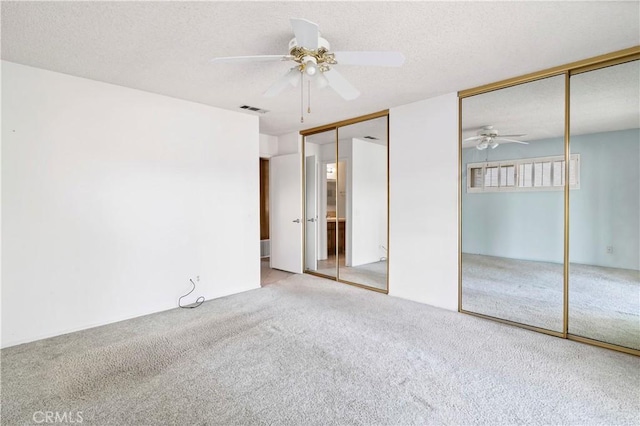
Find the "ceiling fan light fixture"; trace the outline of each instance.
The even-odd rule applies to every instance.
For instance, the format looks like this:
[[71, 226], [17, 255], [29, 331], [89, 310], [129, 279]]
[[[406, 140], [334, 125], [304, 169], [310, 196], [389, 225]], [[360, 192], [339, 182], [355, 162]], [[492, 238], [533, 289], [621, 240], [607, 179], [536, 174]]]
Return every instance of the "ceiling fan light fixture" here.
[[373, 51], [331, 52], [329, 42], [320, 35], [318, 25], [305, 19], [297, 18], [290, 18], [294, 36], [289, 42], [289, 55], [265, 55], [222, 57], [211, 59], [211, 63], [262, 62], [289, 61], [295, 62], [295, 66], [289, 73], [273, 83], [263, 96], [272, 97], [280, 93], [291, 85], [297, 87], [304, 79], [304, 75], [308, 75], [308, 80], [315, 79], [318, 88], [330, 87], [345, 100], [353, 100], [359, 96], [360, 92], [332, 66], [338, 64], [336, 57], [340, 57], [340, 62], [345, 65], [377, 66], [400, 67], [405, 59], [401, 52]]
[[305, 65], [305, 71], [308, 76], [313, 76], [317, 73], [317, 69], [316, 65], [312, 62], [310, 62]]
[[476, 136], [472, 136], [464, 139], [463, 142], [478, 141], [475, 147], [479, 150], [483, 150], [489, 148], [494, 149], [498, 147], [501, 143], [510, 142], [527, 145], [529, 143], [527, 142], [511, 138], [526, 136], [526, 134], [515, 134], [503, 135], [496, 129], [492, 126], [487, 125], [478, 130]]
[[303, 68], [305, 73], [310, 77], [316, 75], [318, 71], [318, 66], [315, 58], [311, 56], [307, 56], [303, 58]]

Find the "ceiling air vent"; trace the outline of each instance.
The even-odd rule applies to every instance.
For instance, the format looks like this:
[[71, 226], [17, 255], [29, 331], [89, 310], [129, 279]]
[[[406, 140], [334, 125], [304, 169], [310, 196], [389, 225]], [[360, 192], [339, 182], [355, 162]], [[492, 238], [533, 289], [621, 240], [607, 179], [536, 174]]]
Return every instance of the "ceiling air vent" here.
[[244, 105], [240, 106], [240, 110], [241, 109], [249, 111], [256, 112], [262, 114], [264, 114], [268, 112], [268, 110], [263, 109], [247, 105]]
[[365, 136], [362, 138], [366, 139], [375, 140], [379, 140], [379, 138], [371, 136]]

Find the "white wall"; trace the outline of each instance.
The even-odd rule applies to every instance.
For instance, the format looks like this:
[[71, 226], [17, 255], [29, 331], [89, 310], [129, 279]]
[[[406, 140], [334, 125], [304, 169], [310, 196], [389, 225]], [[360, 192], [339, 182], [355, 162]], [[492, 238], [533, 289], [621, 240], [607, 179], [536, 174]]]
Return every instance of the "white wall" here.
[[351, 207], [352, 215], [349, 221], [351, 225], [351, 240], [352, 238], [350, 265], [355, 266], [376, 262], [387, 255], [382, 247], [387, 247], [387, 146], [353, 138], [352, 144], [351, 167]]
[[278, 150], [277, 155], [285, 155], [294, 153], [298, 153], [302, 152], [302, 136], [297, 132], [294, 132], [278, 136]]
[[278, 154], [278, 137], [261, 133], [259, 136], [259, 154], [261, 158], [268, 158]]
[[389, 294], [395, 296], [457, 311], [458, 289], [458, 209], [457, 205], [458, 181], [458, 101], [455, 92], [442, 96], [390, 109], [390, 142], [389, 146], [390, 180]]
[[189, 278], [198, 275], [202, 278], [195, 293], [209, 299], [259, 287], [259, 238], [258, 117], [247, 115], [2, 61], [2, 343], [4, 347], [176, 307], [178, 297], [190, 289]]

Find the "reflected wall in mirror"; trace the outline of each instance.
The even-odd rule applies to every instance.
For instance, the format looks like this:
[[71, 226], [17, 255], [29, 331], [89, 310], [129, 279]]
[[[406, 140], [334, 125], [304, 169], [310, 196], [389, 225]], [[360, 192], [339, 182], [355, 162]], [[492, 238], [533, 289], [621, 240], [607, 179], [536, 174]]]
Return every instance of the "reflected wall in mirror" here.
[[336, 153], [336, 129], [307, 136], [304, 139], [305, 165], [305, 253], [305, 271], [318, 273], [328, 277], [337, 277], [337, 247], [336, 242], [337, 214], [340, 203], [339, 197], [336, 196], [337, 180]]
[[387, 161], [388, 157], [387, 120], [386, 116], [338, 128], [338, 152], [339, 164], [344, 166], [338, 168], [338, 194], [344, 208], [339, 210], [339, 221], [344, 223], [344, 237], [338, 237], [339, 280], [387, 291], [388, 208]]
[[570, 211], [569, 333], [580, 336], [633, 349], [640, 349], [640, 104], [640, 66], [638, 60], [574, 75], [570, 78], [571, 96], [571, 152], [580, 155], [580, 190], [570, 193]]
[[388, 116], [379, 117], [344, 126], [337, 126], [331, 130], [307, 135], [304, 139], [305, 165], [305, 271], [383, 292], [388, 290]]
[[[555, 76], [462, 99], [462, 310], [558, 332], [563, 332], [564, 256], [564, 99], [565, 93], [564, 76]], [[571, 161], [572, 171], [578, 164]]]

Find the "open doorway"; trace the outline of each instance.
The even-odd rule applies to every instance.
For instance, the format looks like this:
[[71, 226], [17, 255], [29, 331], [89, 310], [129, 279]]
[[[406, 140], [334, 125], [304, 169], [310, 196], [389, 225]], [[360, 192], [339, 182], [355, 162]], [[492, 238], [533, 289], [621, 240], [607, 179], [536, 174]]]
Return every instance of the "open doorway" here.
[[285, 278], [291, 274], [280, 270], [272, 269], [270, 265], [271, 246], [270, 231], [270, 212], [269, 208], [270, 198], [270, 190], [269, 186], [270, 178], [270, 162], [268, 158], [260, 158], [259, 165], [260, 187], [260, 238], [261, 286], [268, 285]]

